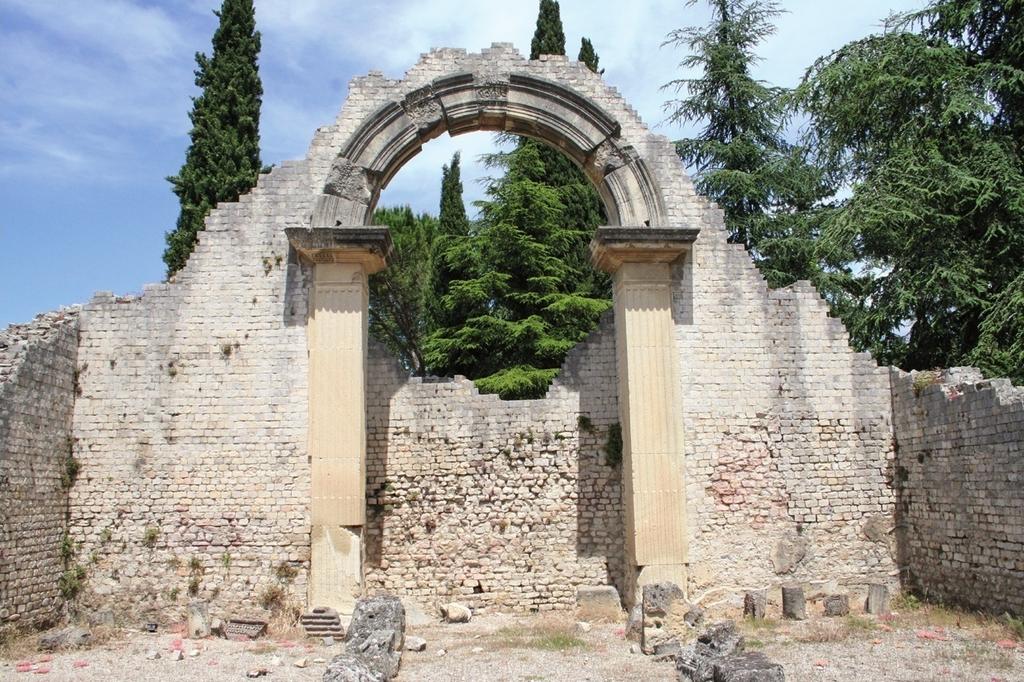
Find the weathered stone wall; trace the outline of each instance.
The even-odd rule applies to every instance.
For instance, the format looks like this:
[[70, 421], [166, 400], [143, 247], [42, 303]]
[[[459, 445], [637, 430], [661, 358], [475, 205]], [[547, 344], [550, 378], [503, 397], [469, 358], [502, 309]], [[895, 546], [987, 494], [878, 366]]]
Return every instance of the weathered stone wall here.
[[59, 549], [66, 530], [68, 472], [67, 465], [71, 449], [71, 420], [75, 386], [78, 320], [74, 309], [41, 315], [29, 324], [12, 326], [0, 332], [0, 632], [9, 627], [41, 625], [60, 617], [63, 603], [58, 582], [65, 568]]
[[720, 593], [744, 587], [767, 587], [788, 583], [860, 593], [868, 581], [892, 582], [895, 578], [894, 546], [891, 535], [894, 498], [891, 487], [892, 452], [888, 372], [877, 367], [870, 355], [852, 352], [841, 321], [828, 317], [827, 305], [806, 281], [771, 292], [741, 245], [728, 245], [720, 212], [709, 209], [690, 258], [676, 268], [675, 316], [681, 362], [691, 560], [690, 595], [715, 600]]
[[[298, 603], [305, 602], [310, 546], [306, 322], [310, 269], [296, 263], [283, 230], [307, 226], [337, 151], [367, 115], [441, 75], [467, 71], [520, 71], [561, 82], [597, 103], [621, 124], [623, 144], [630, 143], [656, 178], [668, 225], [702, 227], [692, 255], [675, 270], [676, 337], [681, 357], [692, 595], [788, 582], [858, 586], [896, 573], [889, 546], [893, 500], [888, 479], [892, 462], [888, 373], [849, 349], [845, 332], [809, 286], [769, 292], [744, 250], [726, 243], [720, 212], [697, 197], [667, 139], [649, 134], [623, 99], [586, 68], [559, 58], [530, 63], [506, 46], [476, 56], [455, 49], [432, 52], [400, 82], [376, 75], [355, 80], [338, 121], [318, 131], [305, 161], [284, 164], [262, 177], [253, 192], [212, 212], [190, 263], [170, 283], [148, 286], [141, 297], [98, 296], [82, 313], [78, 364], [82, 367], [72, 426], [82, 472], [70, 495], [70, 532], [88, 574], [84, 604], [111, 604], [125, 616], [180, 615], [192, 593], [211, 602], [214, 615], [260, 613], [260, 596], [277, 587]], [[368, 470], [367, 585], [425, 601], [457, 595], [478, 607], [537, 610], [569, 605], [576, 584], [623, 583], [623, 547], [619, 469], [603, 462], [609, 427], [618, 421], [613, 335], [608, 320], [587, 344], [573, 351], [560, 378], [544, 400], [509, 403], [477, 394], [464, 379], [436, 382], [406, 380], [393, 362], [374, 351], [368, 375]]]
[[983, 381], [980, 372], [971, 368], [957, 368], [942, 374], [893, 371], [892, 396], [897, 452], [898, 521], [901, 541], [901, 564], [908, 586], [930, 599], [996, 613], [1024, 614], [1024, 424], [1024, 388], [1015, 387], [1006, 379]]
[[311, 192], [304, 164], [286, 164], [261, 177], [257, 188], [238, 202], [220, 205], [210, 216], [189, 263], [170, 283], [147, 286], [141, 297], [98, 296], [83, 309], [79, 355], [81, 393], [75, 404], [74, 431], [81, 475], [71, 494], [70, 530], [89, 575], [84, 604], [109, 604], [125, 619], [160, 613], [167, 618], [181, 615], [192, 593], [211, 602], [214, 614], [262, 613], [259, 600], [268, 588], [282, 588], [286, 598], [304, 602], [309, 545], [309, 466], [306, 450], [307, 413], [306, 272], [290, 260], [284, 229], [302, 223]]
[[608, 427], [617, 422], [614, 334], [609, 313], [599, 329], [569, 355], [558, 378], [543, 400], [503, 401], [492, 395], [480, 395], [468, 379], [408, 379], [396, 362], [377, 346], [370, 365], [371, 392], [368, 398], [368, 470], [367, 585], [371, 589], [413, 596], [426, 606], [454, 597], [476, 608], [512, 610], [544, 610], [573, 606], [577, 586], [617, 584], [621, 590], [623, 553], [620, 468], [607, 460]]

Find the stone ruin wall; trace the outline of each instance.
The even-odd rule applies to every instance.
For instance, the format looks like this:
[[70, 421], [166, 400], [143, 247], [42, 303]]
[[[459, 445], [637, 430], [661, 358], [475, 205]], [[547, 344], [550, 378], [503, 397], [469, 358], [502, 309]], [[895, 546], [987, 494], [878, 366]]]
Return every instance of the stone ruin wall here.
[[65, 569], [60, 549], [67, 526], [66, 464], [71, 451], [71, 419], [75, 388], [78, 322], [77, 310], [71, 309], [38, 316], [30, 323], [0, 330], [0, 634], [10, 628], [41, 626], [61, 618], [64, 603], [57, 583]]
[[[79, 395], [74, 410], [75, 453], [83, 469], [70, 494], [70, 535], [89, 574], [83, 606], [113, 605], [124, 616], [181, 615], [192, 591], [211, 602], [214, 615], [260, 614], [260, 593], [278, 586], [297, 603], [304, 603], [310, 550], [306, 316], [310, 272], [290, 255], [284, 228], [305, 227], [339, 144], [397, 83], [375, 75], [354, 81], [339, 122], [318, 131], [306, 160], [275, 167], [250, 194], [214, 210], [187, 267], [171, 283], [149, 286], [140, 297], [99, 296], [82, 311]], [[891, 577], [892, 457], [888, 375], [865, 356], [850, 353], [845, 332], [813, 290], [802, 285], [770, 293], [742, 248], [726, 244], [721, 214], [696, 196], [668, 144], [641, 151], [664, 180], [666, 211], [674, 224], [702, 226], [692, 256], [676, 270], [675, 306], [686, 436], [692, 594], [711, 602], [735, 590], [793, 582], [850, 587]], [[602, 462], [607, 429], [617, 418], [612, 331], [606, 326], [571, 354], [565, 372], [545, 400], [506, 403], [476, 393], [467, 381], [405, 381], [393, 361], [373, 352], [368, 396], [368, 587], [426, 600], [451, 595], [481, 607], [536, 609], [568, 606], [577, 584], [622, 583], [623, 557], [618, 470]], [[409, 88], [482, 61], [564, 80], [623, 121], [624, 134], [640, 136], [641, 124], [620, 96], [585, 69], [559, 60], [529, 62], [502, 47], [477, 56], [453, 49], [433, 52], [409, 73]]]
[[893, 369], [892, 396], [897, 446], [897, 520], [900, 529], [901, 563], [908, 586], [929, 599], [1000, 614], [1006, 612], [1024, 616], [1024, 390], [1003, 379], [987, 381], [973, 368], [955, 368], [938, 377], [933, 373], [906, 373]]
[[181, 618], [192, 595], [210, 601], [214, 615], [266, 615], [257, 602], [267, 589], [280, 587], [295, 603], [304, 600], [309, 553], [309, 467], [306, 451], [307, 413], [306, 272], [291, 261], [284, 229], [299, 224], [312, 191], [303, 164], [287, 164], [260, 178], [258, 187], [235, 203], [221, 204], [211, 215], [188, 265], [169, 283], [147, 286], [141, 296], [127, 297], [100, 294], [83, 309], [79, 352], [81, 393], [75, 404], [74, 431], [81, 474], [71, 493], [70, 531], [90, 578], [81, 602], [88, 607], [110, 606], [124, 622]]
[[828, 316], [827, 305], [807, 282], [770, 291], [741, 245], [728, 245], [720, 212], [709, 210], [690, 258], [676, 269], [675, 319], [680, 359], [686, 446], [687, 493], [691, 567], [689, 593], [711, 604], [724, 598], [735, 605], [743, 590], [802, 583], [812, 595], [821, 591], [844, 591], [859, 595], [869, 582], [894, 583], [896, 576], [892, 521], [894, 499], [891, 487], [892, 453], [888, 374], [868, 354], [851, 352], [843, 323]]
[[480, 395], [468, 379], [409, 379], [379, 345], [371, 357], [368, 405], [368, 466], [367, 585], [370, 590], [408, 595], [429, 606], [452, 596], [476, 609], [535, 611], [574, 606], [577, 586], [614, 584], [623, 589], [623, 528], [619, 467], [607, 461], [608, 427], [618, 422], [614, 331], [609, 312], [589, 339], [571, 352], [544, 400], [503, 401], [494, 395]]

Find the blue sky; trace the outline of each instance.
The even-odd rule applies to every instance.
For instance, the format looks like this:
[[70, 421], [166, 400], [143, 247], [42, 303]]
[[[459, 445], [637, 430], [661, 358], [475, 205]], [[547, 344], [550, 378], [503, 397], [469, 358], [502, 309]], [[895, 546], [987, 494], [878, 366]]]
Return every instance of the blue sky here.
[[[0, 0], [0, 327], [65, 304], [86, 302], [98, 289], [130, 294], [163, 277], [164, 233], [174, 225], [178, 204], [164, 178], [178, 171], [187, 145], [195, 51], [209, 52], [219, 0]], [[349, 79], [375, 69], [397, 78], [431, 47], [464, 47], [474, 51], [498, 41], [512, 42], [527, 54], [536, 18], [536, 3], [501, 0], [392, 0], [373, 2], [342, 0], [256, 0], [257, 20], [264, 41], [260, 66], [265, 91], [261, 125], [263, 162], [302, 158], [315, 128], [333, 120], [344, 99]], [[662, 84], [682, 75], [677, 66], [684, 53], [659, 45], [670, 29], [707, 21], [707, 9], [677, 0], [652, 0], [636, 3], [602, 0], [561, 0], [569, 55], [576, 56], [581, 35], [593, 39], [607, 82], [619, 88], [652, 128], [673, 138], [688, 131], [664, 125]], [[857, 3], [785, 0], [777, 32], [761, 46], [758, 76], [776, 85], [793, 86], [813, 59], [849, 41], [877, 31], [886, 14], [921, 6], [918, 0], [863, 0]], [[462, 150], [467, 203], [481, 196], [477, 155], [493, 148], [490, 134], [476, 133], [432, 142], [396, 176], [381, 198], [381, 204], [411, 203], [415, 209], [436, 212], [440, 168], [457, 148]]]

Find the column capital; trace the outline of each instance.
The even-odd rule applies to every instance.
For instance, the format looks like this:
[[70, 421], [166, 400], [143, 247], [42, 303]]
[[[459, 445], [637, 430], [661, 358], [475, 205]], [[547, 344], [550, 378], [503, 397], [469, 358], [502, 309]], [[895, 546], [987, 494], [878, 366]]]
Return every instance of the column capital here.
[[625, 263], [671, 263], [688, 250], [699, 234], [699, 228], [649, 227], [635, 227], [605, 226], [597, 229], [589, 245], [591, 262], [596, 268], [613, 274]]
[[300, 256], [315, 264], [324, 263], [361, 263], [368, 275], [387, 268], [393, 253], [393, 244], [387, 226], [359, 226], [357, 227], [338, 227], [286, 228], [285, 232], [291, 245]]

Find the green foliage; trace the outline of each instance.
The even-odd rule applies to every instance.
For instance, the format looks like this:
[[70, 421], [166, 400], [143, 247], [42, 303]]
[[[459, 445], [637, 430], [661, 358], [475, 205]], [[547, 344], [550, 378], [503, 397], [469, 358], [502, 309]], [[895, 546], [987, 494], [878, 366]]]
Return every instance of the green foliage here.
[[690, 27], [672, 31], [664, 44], [686, 47], [691, 53], [679, 64], [684, 70], [700, 70], [700, 76], [673, 80], [664, 87], [689, 96], [666, 103], [670, 122], [703, 122], [700, 137], [676, 141], [677, 154], [693, 169], [697, 190], [719, 204], [724, 211], [731, 242], [745, 244], [771, 287], [785, 286], [801, 279], [812, 280], [827, 292], [834, 287], [833, 278], [842, 279], [845, 272], [840, 264], [826, 271], [814, 249], [822, 206], [820, 201], [832, 193], [827, 174], [809, 161], [807, 149], [788, 144], [782, 136], [787, 116], [786, 91], [756, 80], [750, 72], [759, 59], [753, 50], [760, 41], [774, 32], [773, 19], [782, 13], [775, 2], [764, 0], [711, 0], [712, 20], [706, 27]]
[[551, 382], [558, 373], [558, 369], [539, 369], [529, 366], [518, 366], [507, 369], [500, 370], [489, 376], [478, 379], [474, 382], [482, 393], [497, 393], [502, 399], [509, 400], [534, 398], [543, 396]]
[[189, 597], [195, 597], [199, 594], [201, 587], [201, 582], [199, 576], [194, 575], [190, 579], [188, 583], [187, 589], [187, 593]]
[[62, 538], [60, 549], [60, 554], [62, 561], [65, 566], [69, 563], [74, 556], [75, 550], [75, 546], [73, 541], [67, 533], [65, 533]]
[[607, 440], [605, 447], [606, 463], [611, 466], [617, 466], [621, 464], [623, 456], [623, 439], [621, 423], [617, 422], [612, 424], [608, 428]]
[[394, 246], [393, 260], [388, 268], [372, 276], [369, 282], [369, 331], [372, 336], [386, 345], [397, 355], [408, 370], [418, 375], [425, 375], [426, 369], [422, 345], [426, 335], [433, 327], [433, 309], [437, 282], [435, 261], [438, 221], [425, 214], [416, 217], [409, 206], [401, 208], [386, 208], [375, 211], [374, 222], [389, 226]]
[[556, 0], [540, 0], [538, 17], [535, 32], [531, 42], [531, 49], [530, 60], [537, 60], [541, 54], [565, 55], [565, 38], [561, 20], [559, 4]]
[[491, 181], [487, 189], [489, 200], [480, 203], [481, 223], [445, 253], [449, 263], [458, 264], [467, 277], [453, 281], [439, 302], [440, 318], [450, 321], [431, 334], [424, 345], [426, 363], [437, 373], [460, 374], [476, 379], [479, 389], [511, 398], [540, 397], [557, 371], [567, 351], [586, 336], [611, 303], [588, 290], [581, 262], [574, 257], [588, 233], [564, 225], [564, 203], [559, 190], [545, 183], [546, 169], [538, 146], [527, 143], [493, 161], [506, 167], [503, 177]]
[[64, 490], [68, 490], [74, 485], [80, 470], [80, 463], [69, 450], [64, 457], [63, 466], [61, 472], [61, 486]]
[[145, 529], [142, 540], [142, 544], [148, 548], [154, 548], [159, 537], [159, 528], [151, 526]]
[[594, 48], [592, 43], [587, 37], [581, 38], [581, 46], [577, 60], [587, 65], [590, 70], [599, 74], [603, 74], [604, 70], [599, 68], [599, 57]]
[[178, 175], [168, 178], [181, 205], [176, 228], [166, 235], [167, 245], [164, 256], [169, 277], [185, 265], [204, 226], [205, 215], [219, 202], [233, 201], [254, 186], [261, 169], [259, 150], [259, 120], [262, 92], [257, 63], [261, 40], [255, 25], [253, 0], [224, 0], [221, 10], [215, 13], [221, 21], [213, 37], [212, 57], [196, 54], [195, 84], [201, 89], [201, 94], [193, 99], [191, 139], [185, 161]]
[[[1017, 113], [1004, 110], [1024, 82], [1020, 61], [1006, 57], [1020, 37], [971, 36], [971, 26], [1008, 26], [1020, 21], [1019, 13], [1008, 10], [999, 18], [995, 2], [934, 2], [920, 13], [891, 19], [888, 32], [851, 43], [814, 64], [798, 91], [798, 101], [811, 115], [809, 140], [838, 179], [853, 189], [823, 221], [819, 251], [828, 258], [859, 264], [861, 271], [840, 309], [856, 347], [871, 350], [878, 359], [910, 370], [975, 363], [989, 371], [1024, 380], [1024, 321], [1019, 313], [1022, 296], [1021, 264], [1024, 259], [1024, 179], [1019, 138], [1014, 137]], [[909, 25], [922, 26], [918, 34], [905, 31]], [[989, 59], [990, 48], [1003, 56]]]
[[58, 587], [62, 595], [65, 600], [72, 600], [78, 595], [82, 588], [86, 575], [86, 569], [80, 565], [76, 564], [71, 566], [60, 575], [58, 579]]

